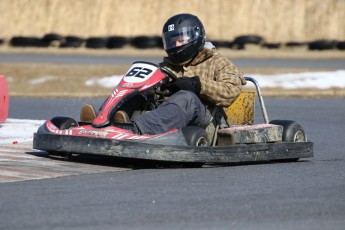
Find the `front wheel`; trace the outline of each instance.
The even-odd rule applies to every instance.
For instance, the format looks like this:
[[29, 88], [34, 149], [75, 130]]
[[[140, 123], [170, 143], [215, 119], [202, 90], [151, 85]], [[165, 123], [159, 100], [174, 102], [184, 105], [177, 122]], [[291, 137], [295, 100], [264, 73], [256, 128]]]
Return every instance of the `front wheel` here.
[[210, 146], [210, 142], [206, 130], [200, 127], [190, 126], [188, 126], [184, 128], [183, 127], [182, 131], [185, 137], [186, 141], [189, 146], [198, 146], [196, 147], [205, 146]]
[[[204, 129], [200, 127], [192, 126], [188, 126], [183, 128], [182, 127], [182, 131], [186, 140], [187, 144], [190, 146], [199, 147], [203, 147], [210, 146], [210, 143], [208, 135], [205, 129]], [[189, 167], [198, 168], [203, 166], [205, 164], [201, 162], [188, 162], [190, 163], [186, 163], [182, 164], [186, 167]]]
[[78, 122], [72, 118], [59, 116], [51, 119], [51, 121], [55, 126], [61, 130], [68, 129], [72, 127], [76, 127], [78, 126]]

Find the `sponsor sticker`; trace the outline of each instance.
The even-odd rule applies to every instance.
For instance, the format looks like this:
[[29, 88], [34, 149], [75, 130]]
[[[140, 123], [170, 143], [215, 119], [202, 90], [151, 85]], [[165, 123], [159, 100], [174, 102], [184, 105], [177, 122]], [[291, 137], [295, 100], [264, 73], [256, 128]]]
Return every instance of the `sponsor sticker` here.
[[108, 132], [104, 132], [91, 130], [82, 130], [78, 132], [78, 135], [86, 134], [99, 137], [106, 137], [108, 134]]
[[174, 31], [174, 24], [170, 24], [172, 25], [168, 25], [168, 31]]

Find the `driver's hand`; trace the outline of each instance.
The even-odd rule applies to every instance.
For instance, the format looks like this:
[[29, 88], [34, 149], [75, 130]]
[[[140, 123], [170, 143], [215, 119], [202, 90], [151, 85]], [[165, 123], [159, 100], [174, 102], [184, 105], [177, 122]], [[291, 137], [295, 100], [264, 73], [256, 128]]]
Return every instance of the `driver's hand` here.
[[181, 77], [176, 80], [172, 82], [169, 82], [164, 84], [167, 89], [171, 92], [174, 93], [180, 90], [188, 90], [194, 92], [195, 94], [199, 94], [201, 89], [201, 85], [200, 80], [198, 76], [193, 76], [195, 77]]

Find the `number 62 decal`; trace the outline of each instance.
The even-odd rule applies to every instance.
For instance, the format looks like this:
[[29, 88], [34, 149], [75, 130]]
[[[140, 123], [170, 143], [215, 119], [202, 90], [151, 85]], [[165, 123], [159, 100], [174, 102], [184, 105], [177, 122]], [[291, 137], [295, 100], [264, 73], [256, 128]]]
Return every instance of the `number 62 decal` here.
[[136, 77], [143, 78], [147, 77], [151, 72], [152, 74], [152, 70], [147, 68], [137, 67], [135, 67], [131, 69], [126, 75], [126, 77]]
[[129, 83], [136, 83], [143, 82], [150, 78], [158, 68], [155, 66], [144, 63], [136, 63], [134, 64], [133, 64], [129, 71], [128, 71], [124, 77], [124, 80]]

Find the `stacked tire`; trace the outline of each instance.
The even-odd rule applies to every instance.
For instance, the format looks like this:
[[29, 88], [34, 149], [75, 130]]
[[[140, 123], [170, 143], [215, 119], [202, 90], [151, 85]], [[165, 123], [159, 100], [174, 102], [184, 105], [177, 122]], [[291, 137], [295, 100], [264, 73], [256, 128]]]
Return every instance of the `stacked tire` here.
[[330, 50], [336, 48], [337, 42], [334, 40], [314, 40], [316, 41], [309, 42], [308, 45], [308, 49], [311, 50]]
[[163, 48], [163, 44], [162, 39], [160, 36], [139, 36], [132, 38], [131, 43], [132, 46], [139, 49], [159, 48]]
[[108, 38], [107, 47], [107, 48], [112, 49], [117, 49], [122, 48], [128, 44], [129, 44], [129, 39], [125, 37], [121, 36], [112, 36]]
[[337, 47], [337, 49], [341, 50], [345, 50], [345, 41], [341, 42], [338, 42]]
[[233, 42], [233, 48], [239, 50], [243, 50], [247, 44], [261, 45], [264, 41], [264, 38], [258, 35], [242, 35], [244, 36], [239, 36], [235, 37], [234, 41]]
[[[68, 36], [63, 36], [56, 33], [47, 33], [43, 37], [27, 36], [14, 36], [9, 41], [9, 45], [15, 47], [49, 47], [72, 48], [86, 47], [92, 49], [119, 49], [128, 45], [138, 49], [148, 49], [157, 48], [162, 49], [163, 47], [161, 36], [148, 36], [144, 35], [132, 37], [116, 36], [97, 36], [86, 38], [72, 35]], [[307, 47], [308, 50], [317, 51], [338, 49], [339, 50], [345, 50], [345, 41], [327, 40], [323, 39], [306, 42], [296, 42], [292, 41], [284, 44], [279, 42], [268, 42], [260, 35], [253, 34], [251, 35], [241, 35], [234, 38], [234, 40], [211, 40], [211, 43], [217, 48], [226, 48], [238, 50], [244, 50], [248, 44], [260, 46], [267, 49], [280, 49], [281, 47], [294, 48]], [[0, 45], [5, 43], [4, 39], [0, 39]]]
[[50, 45], [49, 43], [44, 41], [40, 38], [36, 37], [31, 37], [15, 36], [10, 39], [10, 45], [14, 47], [47, 47]]
[[82, 38], [77, 36], [68, 36], [63, 39], [62, 40], [59, 46], [61, 48], [78, 48], [82, 46], [85, 41], [86, 40]]
[[217, 48], [232, 48], [233, 44], [233, 42], [232, 41], [222, 40], [211, 40], [211, 43]]

